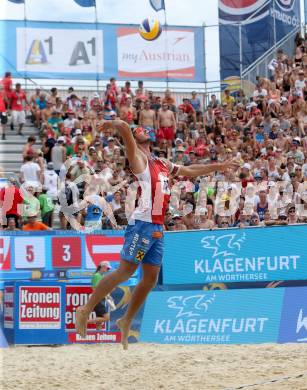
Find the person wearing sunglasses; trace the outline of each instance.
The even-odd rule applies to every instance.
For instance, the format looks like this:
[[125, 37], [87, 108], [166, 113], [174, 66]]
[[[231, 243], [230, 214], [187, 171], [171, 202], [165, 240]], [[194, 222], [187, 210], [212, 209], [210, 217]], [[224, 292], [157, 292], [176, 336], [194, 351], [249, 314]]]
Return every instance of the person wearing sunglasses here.
[[105, 276], [97, 286], [86, 305], [78, 308], [76, 318], [76, 331], [82, 338], [86, 336], [87, 321], [90, 314], [99, 301], [106, 297], [115, 287], [130, 278], [141, 264], [142, 268], [142, 278], [134, 289], [131, 300], [124, 315], [117, 323], [122, 335], [122, 344], [124, 349], [128, 349], [128, 338], [131, 324], [134, 317], [146, 299], [149, 293], [156, 284], [162, 262], [164, 242], [163, 237], [163, 228], [166, 210], [170, 199], [169, 181], [171, 176], [180, 176], [191, 177], [206, 176], [212, 172], [238, 169], [238, 164], [231, 159], [221, 163], [203, 164], [196, 164], [189, 166], [178, 166], [168, 160], [154, 156], [151, 152], [150, 145], [150, 135], [141, 127], [134, 128], [133, 132], [127, 123], [121, 120], [108, 121], [105, 125], [120, 134], [123, 140], [130, 168], [137, 180], [138, 187], [141, 191], [138, 200], [138, 206], [133, 210], [129, 219], [124, 241], [119, 268], [111, 273]]

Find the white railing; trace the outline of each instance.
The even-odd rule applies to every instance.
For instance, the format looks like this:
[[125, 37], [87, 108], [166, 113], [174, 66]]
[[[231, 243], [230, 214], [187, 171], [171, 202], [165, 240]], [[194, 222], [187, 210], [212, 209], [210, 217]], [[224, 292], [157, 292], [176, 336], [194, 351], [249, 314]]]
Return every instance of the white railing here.
[[276, 52], [278, 49], [282, 49], [284, 53], [289, 56], [293, 56], [295, 47], [295, 43], [294, 39], [296, 34], [300, 32], [301, 26], [294, 29], [281, 40], [273, 46], [252, 64], [242, 71], [241, 79], [247, 81], [255, 85], [257, 76], [268, 78], [270, 77], [270, 71], [268, 68], [269, 63], [271, 62], [274, 57], [276, 57]]

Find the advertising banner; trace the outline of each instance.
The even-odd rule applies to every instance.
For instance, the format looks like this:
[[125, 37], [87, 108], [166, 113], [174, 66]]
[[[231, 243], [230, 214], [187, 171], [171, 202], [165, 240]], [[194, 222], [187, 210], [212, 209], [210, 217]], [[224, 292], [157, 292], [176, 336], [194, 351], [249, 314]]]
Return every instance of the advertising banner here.
[[292, 342], [307, 342], [307, 288], [287, 288], [285, 291], [284, 303], [281, 318], [281, 326], [279, 336], [279, 343]]
[[146, 303], [141, 328], [140, 341], [160, 343], [201, 344], [228, 344], [276, 342], [278, 337], [280, 318], [283, 301], [284, 289], [264, 289], [213, 291], [179, 291], [157, 292], [151, 293]]
[[205, 80], [203, 28], [199, 27], [182, 27], [168, 26], [167, 31], [163, 31], [160, 37], [153, 41], [147, 41], [141, 38], [138, 32], [138, 26], [132, 25], [105, 24], [99, 23], [68, 23], [23, 21], [4, 21], [0, 22], [0, 30], [4, 32], [0, 38], [0, 72], [11, 71], [14, 77], [52, 78], [59, 79], [83, 79], [87, 80], [106, 79], [113, 77], [120, 79], [146, 79], [159, 80], [167, 78], [171, 81], [186, 81], [201, 82]]
[[12, 286], [6, 286], [4, 289], [4, 310], [3, 314], [4, 318], [4, 328], [6, 328], [13, 329], [14, 325], [14, 287]]
[[67, 73], [71, 72], [78, 73], [96, 73], [99, 69], [99, 73], [103, 73], [103, 32], [98, 30], [74, 29], [23, 28], [16, 29], [16, 37], [17, 71], [22, 72], [27, 71], [31, 72], [50, 73]]
[[[65, 321], [65, 325], [66, 331], [75, 331], [76, 310], [79, 306], [83, 306], [87, 303], [89, 298], [92, 293], [92, 287], [88, 285], [66, 285], [66, 300]], [[87, 330], [96, 330], [96, 322], [95, 324], [96, 315], [93, 311], [90, 316], [89, 321], [87, 325]], [[101, 330], [107, 330], [108, 326], [108, 322], [103, 322]]]
[[58, 286], [28, 286], [30, 285], [22, 286], [19, 286], [19, 329], [61, 329], [61, 288]]
[[227, 78], [240, 75], [240, 46], [241, 44], [242, 62], [243, 70], [254, 62], [274, 45], [284, 38], [288, 34], [300, 26], [300, 0], [219, 0], [219, 23], [220, 49], [221, 79]]
[[234, 282], [252, 282], [282, 280], [307, 280], [306, 238], [306, 226], [290, 226], [292, 227], [270, 228], [236, 229], [228, 230], [200, 231], [171, 233], [165, 236], [165, 253], [163, 265], [163, 284], [196, 284]]
[[160, 37], [154, 41], [145, 41], [140, 35], [137, 28], [118, 28], [118, 73], [120, 77], [155, 78], [163, 78], [167, 77], [191, 80], [195, 79], [195, 32], [186, 30], [169, 28], [163, 31]]

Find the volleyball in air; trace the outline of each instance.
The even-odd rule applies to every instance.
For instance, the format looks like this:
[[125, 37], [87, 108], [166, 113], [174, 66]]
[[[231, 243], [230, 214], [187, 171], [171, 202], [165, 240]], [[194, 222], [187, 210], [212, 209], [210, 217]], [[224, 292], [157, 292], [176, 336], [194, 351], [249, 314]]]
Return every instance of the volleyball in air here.
[[158, 19], [151, 17], [147, 17], [149, 18], [144, 19], [139, 28], [139, 32], [142, 38], [148, 41], [152, 41], [158, 38], [162, 32], [162, 28], [160, 23]]

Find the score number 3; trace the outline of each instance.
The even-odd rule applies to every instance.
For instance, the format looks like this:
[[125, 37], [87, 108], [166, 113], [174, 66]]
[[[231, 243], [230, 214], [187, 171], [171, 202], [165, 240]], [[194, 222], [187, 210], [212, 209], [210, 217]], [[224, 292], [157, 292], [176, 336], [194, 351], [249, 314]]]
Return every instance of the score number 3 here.
[[71, 259], [71, 250], [70, 245], [63, 245], [63, 251], [64, 253], [62, 258], [64, 262], [69, 262]]

